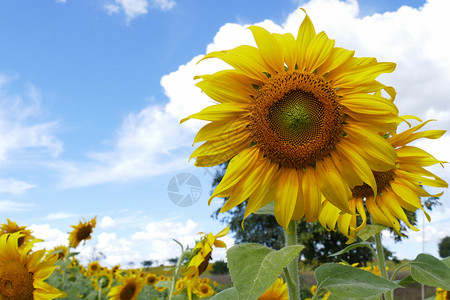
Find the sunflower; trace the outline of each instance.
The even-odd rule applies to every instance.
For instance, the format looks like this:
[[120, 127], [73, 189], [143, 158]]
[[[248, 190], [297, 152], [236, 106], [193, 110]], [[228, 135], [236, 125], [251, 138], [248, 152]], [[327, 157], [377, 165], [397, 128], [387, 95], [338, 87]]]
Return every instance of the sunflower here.
[[213, 246], [217, 247], [226, 248], [226, 244], [217, 238], [225, 236], [229, 231], [229, 227], [227, 227], [222, 230], [216, 235], [211, 234], [213, 233], [204, 234], [200, 241], [196, 243], [196, 245], [193, 250], [195, 255], [191, 258], [186, 271], [183, 275], [183, 283], [184, 284], [180, 285], [181, 290], [177, 289], [177, 293], [181, 292], [184, 286], [186, 285], [189, 299], [192, 299], [192, 293], [199, 281], [199, 277], [206, 269], [208, 265], [211, 258], [212, 250]]
[[159, 281], [159, 277], [155, 274], [151, 273], [149, 274], [145, 277], [145, 281], [147, 285], [157, 285], [155, 284]]
[[194, 292], [199, 298], [205, 298], [210, 297], [215, 294], [214, 290], [209, 284], [205, 283], [199, 282], [197, 286], [195, 287]]
[[284, 283], [282, 278], [278, 278], [272, 285], [269, 289], [264, 292], [264, 294], [259, 297], [258, 300], [289, 300], [289, 296], [288, 292], [287, 285], [288, 284]]
[[[395, 63], [381, 62], [369, 57], [355, 58], [354, 52], [334, 46], [334, 40], [329, 39], [324, 32], [316, 33], [310, 18], [306, 15], [299, 29], [296, 40], [292, 34], [272, 34], [259, 26], [249, 26], [258, 48], [246, 45], [229, 50], [208, 53], [203, 59], [219, 58], [234, 68], [207, 75], [197, 76], [197, 86], [217, 103], [182, 120], [195, 119], [209, 121], [196, 135], [194, 142], [205, 142], [192, 153], [191, 158], [196, 157], [195, 166], [207, 167], [220, 164], [231, 159], [223, 179], [215, 189], [209, 201], [216, 197], [229, 197], [220, 212], [227, 211], [248, 199], [244, 218], [274, 200], [275, 216], [279, 224], [286, 229], [290, 220], [299, 220], [305, 215], [307, 222], [316, 222], [320, 210], [322, 194], [334, 205], [344, 211], [351, 212], [348, 203], [352, 195], [351, 188], [364, 183], [376, 190], [375, 178], [371, 170], [386, 171], [394, 168], [396, 155], [391, 145], [376, 132], [394, 131], [399, 122], [398, 109], [393, 103], [396, 92], [393, 87], [388, 87], [375, 80], [380, 74], [392, 72], [395, 68]], [[372, 93], [382, 90], [389, 94], [389, 99]]]
[[144, 280], [137, 276], [133, 276], [127, 278], [123, 284], [112, 287], [108, 295], [109, 299], [120, 300], [136, 300], [139, 295], [145, 284]]
[[18, 241], [18, 245], [19, 247], [23, 245], [29, 241], [35, 239], [32, 235], [32, 231], [26, 229], [26, 226], [20, 226], [15, 222], [13, 222], [9, 219], [7, 219], [7, 223], [5, 224], [1, 224], [0, 229], [0, 236], [4, 235], [5, 234], [9, 234], [17, 232], [21, 232], [22, 234]]
[[96, 217], [95, 217], [89, 221], [85, 222], [80, 221], [78, 225], [72, 226], [75, 229], [70, 233], [69, 240], [69, 246], [73, 248], [76, 248], [79, 244], [80, 242], [85, 241], [91, 239], [91, 234], [93, 231], [93, 229], [96, 225]]
[[436, 295], [435, 300], [444, 300], [449, 299], [449, 291], [445, 290], [441, 288], [437, 288], [436, 291]]
[[46, 257], [49, 258], [55, 256], [57, 257], [57, 260], [64, 260], [66, 257], [68, 253], [69, 249], [68, 247], [63, 245], [58, 245], [60, 246], [56, 246], [46, 254]]
[[54, 264], [57, 260], [57, 257], [42, 261], [45, 254], [45, 250], [41, 250], [30, 253], [34, 243], [40, 241], [35, 239], [22, 246], [24, 247], [18, 247], [20, 238], [25, 236], [18, 232], [10, 234], [3, 234], [0, 238], [0, 299], [25, 299], [44, 300], [66, 297], [66, 293], [60, 291], [43, 281], [55, 270]]
[[94, 261], [90, 263], [89, 262], [88, 268], [88, 272], [91, 276], [97, 273], [101, 270], [101, 267], [98, 261]]
[[[365, 184], [357, 186], [352, 189], [352, 198], [349, 203], [352, 214], [344, 213], [327, 200], [323, 202], [323, 208], [318, 219], [326, 229], [335, 230], [337, 222], [339, 231], [348, 237], [350, 243], [354, 241], [356, 233], [364, 227], [367, 221], [365, 208], [371, 216], [373, 222], [379, 224], [394, 228], [400, 234], [400, 220], [413, 230], [418, 231], [408, 220], [405, 210], [414, 212], [418, 209], [422, 209], [430, 221], [429, 215], [424, 211], [419, 197], [439, 196], [443, 194], [431, 195], [422, 186], [441, 187], [448, 187], [448, 183], [423, 167], [444, 163], [420, 148], [408, 145], [409, 143], [421, 138], [436, 139], [442, 136], [446, 132], [442, 130], [430, 130], [418, 132], [430, 120], [419, 124], [398, 134], [394, 134], [386, 139], [395, 149], [397, 156], [395, 168], [383, 172], [373, 171], [377, 186], [377, 195], [375, 199], [371, 187]], [[357, 213], [359, 214], [362, 223], [358, 225]]]

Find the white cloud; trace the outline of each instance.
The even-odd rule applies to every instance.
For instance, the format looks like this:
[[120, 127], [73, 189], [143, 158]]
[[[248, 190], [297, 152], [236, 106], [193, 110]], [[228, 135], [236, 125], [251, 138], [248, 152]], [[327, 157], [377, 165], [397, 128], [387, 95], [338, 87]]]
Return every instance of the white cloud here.
[[61, 232], [59, 229], [51, 228], [49, 224], [45, 224], [39, 225], [34, 224], [30, 226], [29, 225], [28, 229], [32, 230], [35, 238], [44, 240], [44, 242], [36, 243], [34, 248], [37, 250], [46, 248], [44, 249], [50, 250], [56, 246], [63, 245], [68, 245], [68, 240], [69, 234]]
[[[107, 12], [109, 14], [123, 13], [125, 15], [127, 23], [139, 16], [144, 15], [148, 13], [149, 3], [147, 0], [114, 0], [114, 2], [104, 5], [104, 8]], [[151, 0], [150, 5], [154, 8], [160, 9], [164, 11], [170, 10], [175, 6], [176, 2], [173, 0]]]
[[34, 86], [30, 85], [27, 88], [24, 95], [11, 93], [8, 90], [8, 84], [14, 79], [0, 73], [0, 163], [6, 163], [14, 153], [19, 153], [26, 150], [42, 150], [54, 157], [58, 156], [62, 151], [63, 147], [61, 142], [53, 135], [58, 127], [58, 122], [42, 122], [36, 121], [41, 115], [40, 109], [41, 97], [39, 92]]
[[108, 216], [106, 216], [102, 218], [100, 223], [99, 226], [100, 228], [109, 229], [107, 228], [112, 228], [116, 227], [116, 223], [115, 220]]
[[66, 0], [54, 0], [58, 3], [65, 3], [68, 1]]
[[69, 213], [65, 212], [60, 212], [58, 213], [52, 213], [45, 216], [44, 219], [49, 220], [56, 220], [70, 218], [77, 216], [74, 214]]
[[7, 179], [0, 179], [0, 193], [22, 194], [28, 190], [32, 188], [37, 187], [35, 185], [21, 181], [11, 178]]
[[0, 211], [5, 212], [20, 211], [27, 210], [33, 207], [35, 205], [32, 203], [22, 203], [16, 202], [9, 200], [0, 200]]

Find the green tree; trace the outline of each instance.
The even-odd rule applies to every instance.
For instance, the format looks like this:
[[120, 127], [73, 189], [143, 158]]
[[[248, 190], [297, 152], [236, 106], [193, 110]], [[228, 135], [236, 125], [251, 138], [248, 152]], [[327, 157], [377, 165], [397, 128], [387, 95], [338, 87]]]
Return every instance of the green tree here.
[[228, 274], [229, 272], [226, 262], [222, 260], [218, 260], [212, 264], [212, 267], [211, 274]]
[[445, 258], [450, 256], [450, 236], [447, 236], [443, 238], [438, 245], [438, 251], [441, 258]]

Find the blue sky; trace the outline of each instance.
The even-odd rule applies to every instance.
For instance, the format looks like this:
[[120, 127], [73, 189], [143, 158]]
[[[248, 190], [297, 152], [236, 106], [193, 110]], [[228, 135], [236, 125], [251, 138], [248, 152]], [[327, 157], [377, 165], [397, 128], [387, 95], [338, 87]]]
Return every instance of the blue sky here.
[[[0, 222], [10, 219], [32, 227], [36, 235], [46, 240], [47, 248], [63, 242], [71, 228], [81, 218], [90, 218], [97, 215], [99, 224], [92, 239], [81, 251], [87, 259], [94, 248], [108, 255], [107, 264], [148, 259], [163, 260], [176, 255], [177, 247], [169, 238], [174, 237], [192, 245], [193, 235], [199, 231], [220, 231], [223, 225], [209, 217], [222, 201], [218, 200], [207, 206], [214, 169], [195, 168], [188, 158], [193, 149], [191, 143], [200, 123], [178, 125], [180, 119], [208, 105], [210, 101], [194, 87], [193, 76], [212, 72], [224, 67], [216, 62], [196, 65], [201, 56], [210, 51], [231, 48], [243, 43], [252, 43], [250, 32], [244, 28], [251, 24], [258, 24], [272, 31], [295, 31], [302, 20], [298, 7], [306, 7], [318, 31], [323, 30], [341, 46], [356, 50], [356, 56], [374, 56], [382, 60], [398, 62], [397, 71], [381, 79], [395, 86], [400, 94], [396, 101], [402, 114], [416, 114], [424, 119], [435, 118], [440, 120], [427, 128], [450, 129], [450, 107], [448, 99], [450, 92], [450, 46], [441, 39], [449, 22], [442, 14], [449, 7], [446, 0], [412, 1], [350, 1], [326, 0], [298, 1], [236, 1], [187, 1], [165, 0], [80, 0], [50, 1], [1, 1], [0, 9]], [[183, 172], [192, 174], [200, 180], [202, 187], [201, 198], [192, 207], [178, 207], [168, 199], [167, 186], [173, 176]], [[444, 206], [433, 214], [433, 221], [426, 229], [427, 238], [426, 250], [436, 255], [436, 241], [446, 235], [444, 229], [450, 222], [447, 195], [443, 196]], [[413, 258], [421, 249], [421, 232], [402, 245], [386, 242], [399, 256]], [[420, 142], [423, 147], [441, 159], [449, 161], [449, 139], [445, 137], [436, 143]], [[434, 169], [446, 179], [450, 178], [448, 169]]]

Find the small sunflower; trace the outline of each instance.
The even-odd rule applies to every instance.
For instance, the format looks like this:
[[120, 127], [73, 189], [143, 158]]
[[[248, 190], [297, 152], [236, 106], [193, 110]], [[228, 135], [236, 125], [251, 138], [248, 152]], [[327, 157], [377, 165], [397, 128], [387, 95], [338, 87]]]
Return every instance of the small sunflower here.
[[192, 293], [195, 287], [199, 281], [199, 277], [206, 269], [208, 265], [211, 258], [212, 249], [213, 246], [217, 247], [226, 248], [226, 244], [217, 238], [225, 236], [229, 231], [229, 227], [226, 227], [216, 235], [211, 234], [213, 233], [205, 234], [204, 235], [199, 242], [197, 242], [193, 250], [195, 255], [191, 258], [186, 271], [183, 275], [183, 285], [187, 287], [189, 299], [192, 299]]
[[95, 217], [89, 221], [85, 222], [80, 221], [78, 225], [72, 226], [75, 229], [70, 233], [69, 240], [69, 246], [73, 248], [76, 248], [79, 244], [80, 242], [84, 241], [91, 239], [91, 233], [93, 232], [93, 228], [96, 226], [96, 217]]
[[[196, 135], [194, 142], [205, 142], [192, 153], [191, 158], [196, 157], [195, 166], [210, 167], [230, 160], [225, 175], [210, 197], [209, 204], [214, 197], [229, 197], [220, 212], [227, 211], [248, 199], [244, 218], [274, 200], [276, 221], [286, 229], [291, 220], [299, 220], [304, 216], [308, 222], [316, 222], [321, 206], [322, 194], [333, 204], [342, 210], [351, 213], [348, 202], [351, 198], [351, 188], [364, 183], [376, 190], [376, 183], [372, 170], [382, 172], [392, 169], [395, 164], [396, 154], [392, 146], [376, 132], [394, 131], [399, 122], [398, 109], [393, 103], [396, 92], [392, 87], [388, 87], [375, 80], [380, 74], [392, 72], [395, 68], [395, 63], [381, 62], [369, 57], [356, 58], [353, 51], [333, 46], [335, 42], [323, 32], [317, 33], [307, 14], [300, 26], [296, 40], [292, 34], [272, 34], [259, 26], [249, 26], [258, 48], [246, 45], [229, 50], [208, 53], [203, 59], [218, 58], [234, 68], [209, 75], [198, 76], [198, 87], [217, 103], [182, 120], [195, 119], [209, 121]], [[389, 99], [373, 93], [382, 89], [390, 95]]]
[[57, 257], [57, 260], [64, 260], [66, 257], [68, 253], [69, 249], [68, 247], [63, 245], [61, 245], [54, 247], [52, 250], [48, 251], [47, 255], [45, 256], [48, 258], [55, 256]]
[[23, 245], [29, 241], [35, 239], [32, 235], [32, 231], [27, 229], [26, 230], [26, 226], [20, 226], [15, 222], [14, 222], [9, 219], [7, 219], [7, 223], [5, 224], [1, 224], [0, 231], [0, 236], [5, 234], [9, 234], [17, 232], [21, 232], [22, 234], [18, 241], [18, 245], [19, 247]]
[[144, 280], [137, 276], [133, 276], [126, 278], [123, 284], [112, 287], [108, 295], [109, 299], [118, 300], [136, 300], [143, 288], [145, 284]]
[[437, 288], [436, 291], [436, 295], [435, 300], [445, 300], [449, 299], [450, 294], [449, 291], [445, 290], [441, 288]]
[[97, 273], [101, 270], [101, 267], [98, 261], [94, 261], [90, 263], [89, 262], [88, 268], [88, 272], [91, 276]]
[[200, 298], [205, 298], [213, 296], [215, 293], [214, 289], [208, 284], [206, 283], [199, 282], [195, 288], [194, 290], [194, 294], [198, 296]]
[[258, 300], [289, 300], [289, 295], [288, 293], [287, 284], [283, 282], [283, 279], [279, 278], [278, 278], [274, 283], [268, 290], [264, 292], [264, 294], [259, 297]]
[[[348, 237], [350, 243], [354, 241], [356, 233], [364, 227], [367, 221], [365, 208], [371, 216], [373, 222], [394, 228], [400, 234], [400, 220], [413, 230], [418, 231], [409, 221], [404, 210], [414, 212], [418, 209], [422, 209], [430, 221], [429, 215], [424, 211], [419, 197], [439, 196], [443, 194], [433, 195], [429, 194], [422, 186], [441, 187], [449, 187], [446, 181], [424, 168], [432, 165], [445, 163], [419, 148], [407, 144], [421, 138], [436, 139], [442, 136], [446, 132], [442, 130], [430, 130], [418, 132], [428, 121], [419, 124], [401, 133], [392, 135], [386, 139], [395, 149], [397, 156], [395, 168], [384, 172], [373, 171], [377, 186], [377, 195], [375, 199], [371, 187], [365, 184], [356, 186], [352, 189], [352, 198], [349, 202], [350, 210], [353, 214], [344, 213], [328, 201], [324, 201], [319, 220], [325, 228], [334, 231], [337, 223], [339, 231]], [[358, 224], [357, 212], [361, 218], [361, 224]]]
[[25, 236], [19, 232], [10, 234], [3, 234], [0, 238], [0, 299], [23, 299], [46, 300], [67, 297], [66, 293], [62, 292], [43, 281], [49, 277], [56, 267], [54, 264], [57, 260], [57, 256], [47, 260], [42, 260], [45, 254], [45, 249], [30, 253], [34, 243], [40, 240], [32, 240], [18, 248], [20, 238]]
[[147, 285], [157, 285], [155, 284], [159, 281], [159, 277], [155, 274], [151, 273], [149, 274], [145, 277], [145, 281]]

